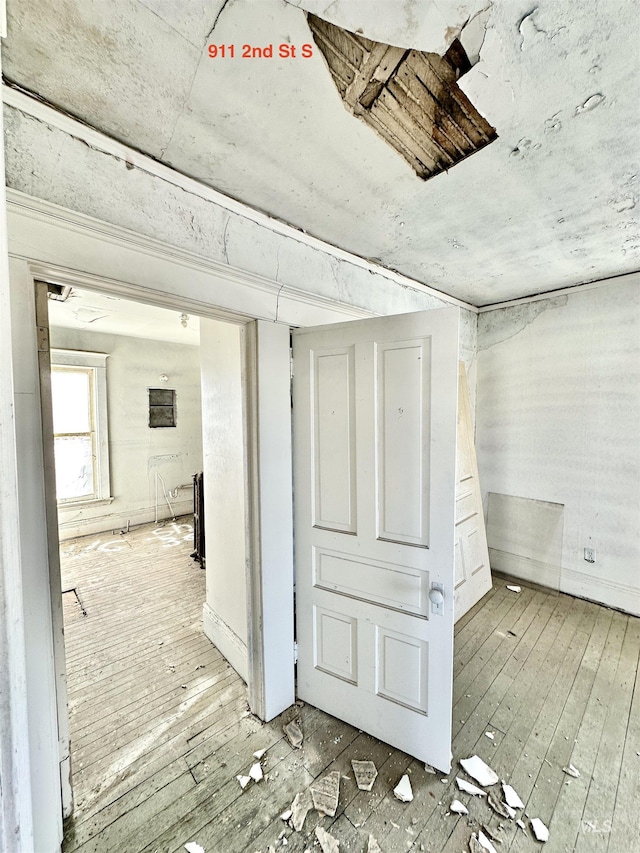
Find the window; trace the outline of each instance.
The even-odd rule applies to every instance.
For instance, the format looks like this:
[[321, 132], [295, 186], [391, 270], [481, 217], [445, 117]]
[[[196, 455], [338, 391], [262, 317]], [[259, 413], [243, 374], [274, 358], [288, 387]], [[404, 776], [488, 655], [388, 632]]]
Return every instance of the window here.
[[57, 497], [59, 503], [65, 505], [73, 503], [106, 500], [110, 499], [106, 405], [106, 354], [52, 350], [51, 359], [51, 386]]

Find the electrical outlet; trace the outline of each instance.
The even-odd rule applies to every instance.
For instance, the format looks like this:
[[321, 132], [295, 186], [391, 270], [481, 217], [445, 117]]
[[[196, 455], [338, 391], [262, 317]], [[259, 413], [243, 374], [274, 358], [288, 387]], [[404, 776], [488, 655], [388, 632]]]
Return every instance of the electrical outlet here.
[[596, 563], [596, 553], [595, 549], [584, 547], [584, 560], [590, 563]]

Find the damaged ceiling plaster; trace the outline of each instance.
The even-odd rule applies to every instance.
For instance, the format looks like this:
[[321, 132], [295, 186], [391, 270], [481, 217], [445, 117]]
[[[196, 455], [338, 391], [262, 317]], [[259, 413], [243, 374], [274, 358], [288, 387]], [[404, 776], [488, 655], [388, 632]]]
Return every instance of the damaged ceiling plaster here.
[[495, 130], [478, 112], [457, 85], [458, 78], [472, 66], [460, 41], [456, 38], [442, 57], [435, 53], [406, 49], [367, 39], [310, 14], [308, 20], [315, 40], [325, 58], [333, 80], [348, 110], [361, 119], [391, 145], [409, 164], [420, 178], [427, 179], [448, 169], [496, 138]]
[[[638, 226], [638, 88], [640, 56], [634, 41], [639, 16], [633, 0], [616, 0], [614, 9], [596, 0], [497, 3], [444, 0], [333, 0], [196, 0], [184, 5], [171, 0], [117, 0], [101, 3], [8, 0], [8, 37], [2, 46], [5, 78], [110, 135], [204, 183], [334, 245], [479, 306], [634, 271], [640, 266], [640, 230]], [[473, 65], [457, 83], [474, 107], [496, 127], [500, 138], [425, 183], [384, 141], [346, 111], [308, 26], [307, 11], [373, 40], [443, 56], [457, 37]], [[73, 187], [73, 207], [90, 215], [96, 210], [89, 181], [75, 162], [59, 162], [54, 148], [38, 161], [36, 173], [63, 177]], [[260, 46], [313, 44], [310, 58], [211, 59], [206, 46], [213, 43]], [[21, 116], [13, 111], [7, 126], [7, 150], [20, 132]], [[34, 185], [42, 196], [56, 202], [56, 179]], [[21, 190], [32, 179], [15, 169], [8, 174], [9, 185]], [[136, 173], [122, 165], [122, 184]]]

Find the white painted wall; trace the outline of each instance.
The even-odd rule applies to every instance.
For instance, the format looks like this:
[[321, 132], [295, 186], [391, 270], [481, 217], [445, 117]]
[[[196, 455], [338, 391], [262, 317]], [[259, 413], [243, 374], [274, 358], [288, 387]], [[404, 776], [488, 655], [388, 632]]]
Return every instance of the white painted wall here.
[[205, 505], [206, 597], [204, 608], [204, 631], [244, 679], [248, 680], [247, 635], [247, 592], [246, 573], [247, 545], [243, 387], [244, 333], [240, 326], [213, 320], [201, 319], [202, 420], [204, 456], [203, 461]]
[[[640, 615], [640, 539], [638, 532], [640, 505], [640, 274], [613, 280], [595, 288], [483, 313], [479, 317], [477, 444], [482, 491], [564, 504], [561, 565], [558, 569], [559, 589]], [[545, 540], [540, 536], [538, 552], [527, 556], [546, 561]], [[584, 547], [596, 548], [596, 564], [584, 562]]]
[[[59, 509], [60, 534], [62, 539], [126, 526], [129, 520], [132, 525], [153, 521], [155, 517], [156, 471], [164, 480], [167, 491], [179, 488], [178, 497], [170, 500], [176, 516], [193, 511], [192, 475], [202, 470], [202, 448], [200, 382], [200, 360], [198, 347], [59, 327], [51, 327], [51, 345], [56, 348], [109, 353], [107, 365], [107, 384], [110, 466], [112, 503]], [[148, 425], [148, 387], [166, 387], [176, 390], [177, 424], [175, 428], [151, 429]], [[162, 491], [162, 484], [158, 480], [158, 517], [163, 520], [171, 515]], [[169, 381], [161, 384], [158, 376], [163, 373], [168, 375]]]

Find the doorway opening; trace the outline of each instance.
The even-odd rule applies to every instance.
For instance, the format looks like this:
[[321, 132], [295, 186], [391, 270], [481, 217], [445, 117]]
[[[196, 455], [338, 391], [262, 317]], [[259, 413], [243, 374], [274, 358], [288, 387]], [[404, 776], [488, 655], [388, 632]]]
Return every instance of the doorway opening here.
[[[57, 605], [64, 628], [63, 673], [58, 688], [60, 733], [69, 750], [61, 763], [66, 817], [65, 851], [75, 849], [96, 819], [106, 820], [172, 771], [181, 779], [189, 754], [217, 736], [247, 710], [247, 603], [245, 570], [249, 539], [243, 369], [244, 327], [72, 286], [43, 300], [48, 318], [42, 316], [42, 291], [49, 287], [40, 282], [38, 327], [48, 324], [49, 354], [41, 374], [45, 447], [48, 443], [58, 492], [46, 496], [57, 520], [53, 546], [59, 545], [59, 593]], [[204, 504], [194, 513], [194, 480], [204, 487]], [[194, 540], [194, 515], [199, 522], [200, 541]], [[202, 539], [210, 546], [206, 565]]]

